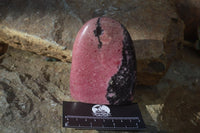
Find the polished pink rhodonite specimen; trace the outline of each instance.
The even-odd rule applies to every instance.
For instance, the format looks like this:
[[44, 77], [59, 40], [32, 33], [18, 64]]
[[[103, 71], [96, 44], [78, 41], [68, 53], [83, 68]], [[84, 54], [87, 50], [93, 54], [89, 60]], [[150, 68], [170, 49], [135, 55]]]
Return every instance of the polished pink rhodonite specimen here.
[[133, 90], [135, 85], [136, 75], [136, 63], [135, 54], [132, 41], [130, 36], [128, 32], [123, 25], [116, 21], [110, 18], [100, 17], [92, 19], [83, 25], [83, 26], [78, 33], [73, 46], [72, 62], [70, 78], [70, 88], [71, 96], [75, 99], [82, 102], [97, 104], [111, 104], [116, 105], [129, 103], [133, 97]]

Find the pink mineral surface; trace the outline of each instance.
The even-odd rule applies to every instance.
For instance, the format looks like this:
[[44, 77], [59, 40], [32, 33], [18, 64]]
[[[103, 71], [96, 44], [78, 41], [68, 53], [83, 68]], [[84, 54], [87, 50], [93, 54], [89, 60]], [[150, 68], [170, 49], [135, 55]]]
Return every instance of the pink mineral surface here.
[[92, 19], [85, 23], [78, 33], [73, 46], [72, 64], [71, 68], [70, 79], [70, 88], [71, 96], [76, 100], [87, 103], [100, 104], [115, 104], [115, 105], [127, 103], [131, 101], [133, 97], [133, 90], [135, 85], [136, 71], [136, 65], [135, 54], [131, 38], [125, 27], [118, 22], [110, 18], [101, 17]]

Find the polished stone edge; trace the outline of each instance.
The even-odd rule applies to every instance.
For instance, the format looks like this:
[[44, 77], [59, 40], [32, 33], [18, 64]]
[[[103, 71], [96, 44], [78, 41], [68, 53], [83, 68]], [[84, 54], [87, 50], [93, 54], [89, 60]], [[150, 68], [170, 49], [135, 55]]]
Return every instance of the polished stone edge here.
[[132, 40], [128, 32], [124, 26], [122, 24], [121, 26], [123, 30], [123, 34], [124, 38], [122, 42], [123, 44], [122, 57], [123, 55], [122, 63], [117, 73], [111, 77], [107, 91], [106, 97], [109, 102], [109, 104], [114, 105], [127, 104], [131, 102], [133, 95], [133, 91], [135, 86], [136, 78], [136, 62], [135, 53]]

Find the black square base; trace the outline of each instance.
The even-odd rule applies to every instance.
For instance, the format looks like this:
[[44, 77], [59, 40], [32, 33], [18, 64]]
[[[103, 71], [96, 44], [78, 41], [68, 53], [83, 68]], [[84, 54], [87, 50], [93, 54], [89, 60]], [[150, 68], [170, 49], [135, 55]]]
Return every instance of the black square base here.
[[78, 102], [68, 102], [64, 101], [63, 104], [63, 127], [69, 128], [84, 129], [108, 130], [141, 130], [145, 129], [145, 125], [140, 111], [138, 106], [137, 103], [135, 103], [127, 105], [114, 105], [100, 105], [90, 104]]

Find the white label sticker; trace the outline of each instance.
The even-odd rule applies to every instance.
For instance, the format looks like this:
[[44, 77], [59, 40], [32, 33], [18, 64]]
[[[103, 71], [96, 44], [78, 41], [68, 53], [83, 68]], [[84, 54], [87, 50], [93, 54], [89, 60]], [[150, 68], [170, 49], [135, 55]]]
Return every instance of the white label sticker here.
[[104, 105], [94, 105], [92, 108], [93, 115], [95, 116], [99, 116], [104, 117], [111, 116], [110, 109], [108, 106]]

